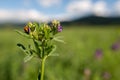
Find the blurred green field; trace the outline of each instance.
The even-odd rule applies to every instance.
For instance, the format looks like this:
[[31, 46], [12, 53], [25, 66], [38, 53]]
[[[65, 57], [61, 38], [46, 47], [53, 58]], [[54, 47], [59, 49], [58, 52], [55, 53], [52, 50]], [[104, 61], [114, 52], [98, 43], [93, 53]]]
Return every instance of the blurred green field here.
[[[57, 46], [57, 51], [55, 52], [60, 54], [57, 56], [49, 57], [46, 62], [45, 67], [45, 80], [120, 80], [120, 48], [116, 50], [112, 50], [112, 44], [113, 44], [118, 41], [120, 42], [120, 29], [118, 28], [110, 27], [105, 28], [102, 26], [91, 28], [93, 27], [81, 27], [83, 28], [75, 27], [74, 26], [69, 28], [65, 27], [62, 33], [58, 34], [59, 35], [64, 35], [63, 40], [67, 43], [63, 44], [56, 42]], [[39, 62], [34, 59], [26, 63], [23, 62], [24, 56], [25, 56], [23, 52], [15, 45], [18, 43], [28, 44], [33, 44], [32, 41], [25, 38], [13, 31], [13, 29], [3, 29], [1, 30], [0, 31], [0, 80], [36, 80]], [[102, 55], [99, 59], [95, 57], [96, 50], [100, 50], [99, 49], [102, 51]]]

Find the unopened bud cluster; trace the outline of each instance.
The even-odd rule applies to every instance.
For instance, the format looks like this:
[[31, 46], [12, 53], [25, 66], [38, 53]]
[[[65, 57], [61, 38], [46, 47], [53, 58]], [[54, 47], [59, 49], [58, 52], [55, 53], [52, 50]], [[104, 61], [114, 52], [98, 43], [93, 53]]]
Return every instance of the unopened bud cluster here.
[[56, 20], [52, 21], [53, 22], [49, 25], [44, 23], [43, 25], [43, 23], [39, 24], [37, 23], [33, 23], [29, 22], [24, 28], [25, 33], [29, 35], [33, 38], [37, 40], [42, 41], [46, 39], [49, 40], [47, 39], [52, 39], [53, 36], [58, 33], [62, 31], [62, 26], [61, 26], [59, 21]]

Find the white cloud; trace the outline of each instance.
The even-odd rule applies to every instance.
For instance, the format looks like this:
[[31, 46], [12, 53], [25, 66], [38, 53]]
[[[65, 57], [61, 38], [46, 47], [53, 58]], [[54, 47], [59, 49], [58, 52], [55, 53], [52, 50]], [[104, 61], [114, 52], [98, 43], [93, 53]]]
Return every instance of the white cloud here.
[[91, 14], [92, 13], [97, 16], [104, 16], [105, 17], [110, 15], [111, 14], [109, 9], [108, 8], [108, 7], [105, 0], [99, 0], [95, 2], [92, 2], [92, 0], [77, 0], [70, 2], [70, 5], [69, 3], [66, 9], [68, 13], [69, 12], [71, 14], [73, 14], [73, 16], [83, 16], [87, 14]]
[[118, 15], [119, 13], [120, 15], [120, 0], [119, 0], [115, 3], [114, 8]]
[[54, 19], [56, 19], [62, 21], [67, 21], [71, 20], [71, 15], [67, 13], [68, 14], [64, 13], [64, 14], [50, 15], [43, 14], [43, 13], [33, 9], [29, 10], [19, 10], [13, 11], [15, 10], [10, 10], [0, 9], [0, 22], [6, 22], [4, 21], [13, 22], [24, 22], [33, 21], [44, 22], [48, 22]]
[[[67, 12], [66, 10], [66, 13], [59, 14], [53, 15], [47, 15], [39, 11], [34, 9], [26, 10], [10, 10], [0, 9], [0, 22], [7, 21], [16, 21], [21, 22], [34, 20], [32, 21], [49, 21], [55, 19], [57, 19], [61, 21], [67, 21], [77, 18], [84, 16], [87, 14], [93, 13], [94, 14], [97, 16], [105, 16], [105, 17], [109, 15], [110, 13], [107, 5], [105, 1], [106, 0], [99, 0], [95, 3], [92, 2], [92, 0], [75, 0], [73, 1], [71, 0], [70, 4], [69, 2], [66, 8]], [[45, 7], [47, 7], [54, 6], [58, 4], [59, 6], [59, 2], [60, 4], [62, 0], [39, 0], [39, 2], [41, 2], [40, 4]], [[114, 6], [118, 14], [119, 13], [120, 15], [120, 0], [114, 4], [116, 5]], [[28, 1], [30, 0], [25, 0]]]
[[17, 10], [19, 11], [8, 10], [0, 9], [0, 20], [1, 22], [8, 21], [20, 21], [21, 22], [34, 20], [32, 21], [48, 21], [49, 20], [49, 16], [46, 15], [40, 12], [37, 12], [39, 11], [32, 9], [34, 10], [30, 9], [32, 10]]
[[61, 4], [62, 0], [38, 0], [39, 4], [44, 7], [46, 7], [57, 6]]
[[[71, 21], [73, 18], [73, 14], [67, 13], [62, 13], [64, 14], [60, 14], [51, 16], [51, 20], [55, 19], [61, 21]], [[75, 17], [75, 16], [74, 15], [74, 17]]]
[[98, 16], [107, 16], [109, 14], [109, 10], [108, 10], [106, 2], [101, 0], [101, 1], [96, 2], [93, 7], [93, 13]]
[[81, 13], [82, 14], [90, 11], [92, 7], [92, 3], [91, 0], [77, 0], [75, 1], [71, 1], [69, 5], [68, 3], [67, 10], [68, 12], [72, 13], [76, 13], [80, 14]]

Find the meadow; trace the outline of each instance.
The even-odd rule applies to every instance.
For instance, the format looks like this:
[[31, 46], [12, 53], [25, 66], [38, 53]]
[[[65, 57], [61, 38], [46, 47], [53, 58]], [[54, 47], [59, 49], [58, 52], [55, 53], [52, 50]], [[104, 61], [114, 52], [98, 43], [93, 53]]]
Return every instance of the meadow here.
[[[45, 66], [45, 80], [120, 80], [120, 28], [115, 26], [105, 27], [106, 26], [86, 27], [88, 26], [77, 27], [73, 26], [68, 28], [68, 26], [67, 25], [59, 35], [65, 36], [63, 38], [66, 44], [55, 42], [57, 45], [57, 49], [55, 53], [56, 53], [60, 54], [56, 56], [52, 56], [47, 59]], [[20, 42], [24, 44], [29, 44], [27, 43], [33, 44], [31, 40], [25, 38], [14, 32], [14, 29], [19, 29], [17, 28], [6, 28], [4, 29], [0, 29], [0, 80], [33, 80], [37, 77], [38, 65], [36, 65], [40, 62], [37, 62], [35, 58], [34, 58], [30, 61], [26, 63], [22, 62], [25, 56], [22, 50], [15, 45]]]

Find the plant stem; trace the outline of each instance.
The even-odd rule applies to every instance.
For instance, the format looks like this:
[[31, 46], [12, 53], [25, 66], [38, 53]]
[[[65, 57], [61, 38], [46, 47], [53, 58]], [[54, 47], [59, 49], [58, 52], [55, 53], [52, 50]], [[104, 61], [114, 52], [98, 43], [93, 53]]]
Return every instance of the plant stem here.
[[41, 80], [43, 80], [44, 76], [44, 58], [41, 63]]
[[44, 73], [45, 61], [47, 57], [46, 55], [42, 60], [41, 63], [41, 79], [39, 80], [44, 80]]

